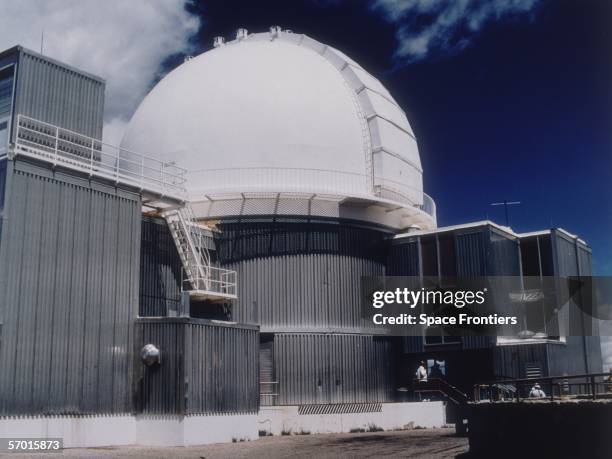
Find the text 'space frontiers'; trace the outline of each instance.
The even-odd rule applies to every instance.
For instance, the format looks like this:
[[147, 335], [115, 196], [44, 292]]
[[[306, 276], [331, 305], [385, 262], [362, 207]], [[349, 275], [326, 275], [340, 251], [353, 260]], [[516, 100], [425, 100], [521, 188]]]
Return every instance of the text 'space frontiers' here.
[[[518, 319], [514, 316], [504, 316], [493, 313], [484, 315], [477, 315], [464, 313], [452, 314], [415, 313], [411, 311], [418, 306], [426, 310], [427, 305], [445, 311], [450, 306], [460, 310], [467, 306], [477, 306], [485, 304], [487, 289], [475, 290], [458, 290], [450, 291], [428, 290], [422, 288], [418, 290], [411, 290], [407, 288], [397, 288], [393, 290], [373, 291], [371, 305], [377, 312], [373, 314], [372, 320], [375, 325], [416, 325], [428, 327], [437, 326], [484, 326], [517, 325]], [[394, 313], [387, 315], [381, 309], [390, 305], [410, 308], [411, 312], [403, 312], [397, 313], [397, 309], [393, 308]]]

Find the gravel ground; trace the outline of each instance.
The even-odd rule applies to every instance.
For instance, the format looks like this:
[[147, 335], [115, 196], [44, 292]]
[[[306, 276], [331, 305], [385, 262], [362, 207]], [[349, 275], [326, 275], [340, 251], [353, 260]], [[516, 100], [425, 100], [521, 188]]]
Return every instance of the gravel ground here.
[[468, 451], [468, 443], [467, 438], [455, 436], [453, 427], [443, 429], [422, 429], [402, 431], [346, 434], [331, 434], [265, 437], [256, 441], [188, 447], [150, 448], [138, 446], [79, 449], [67, 449], [61, 454], [45, 455], [41, 454], [31, 455], [12, 454], [4, 457], [14, 459], [28, 457], [36, 459], [65, 457], [107, 458], [112, 457], [155, 458], [261, 458], [272, 459], [289, 457], [296, 458], [315, 457], [319, 458], [356, 457], [406, 457], [453, 458]]

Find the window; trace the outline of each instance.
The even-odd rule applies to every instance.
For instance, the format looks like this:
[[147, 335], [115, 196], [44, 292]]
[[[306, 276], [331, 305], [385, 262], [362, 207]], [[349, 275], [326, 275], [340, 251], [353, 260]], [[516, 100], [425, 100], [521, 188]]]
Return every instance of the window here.
[[9, 139], [9, 120], [11, 115], [12, 105], [13, 81], [13, 76], [14, 68], [12, 65], [0, 71], [0, 155], [5, 154]]
[[461, 337], [459, 336], [444, 335], [443, 329], [439, 328], [435, 328], [431, 327], [433, 328], [428, 329], [427, 333], [425, 337], [425, 345], [433, 345], [454, 344], [461, 343]]

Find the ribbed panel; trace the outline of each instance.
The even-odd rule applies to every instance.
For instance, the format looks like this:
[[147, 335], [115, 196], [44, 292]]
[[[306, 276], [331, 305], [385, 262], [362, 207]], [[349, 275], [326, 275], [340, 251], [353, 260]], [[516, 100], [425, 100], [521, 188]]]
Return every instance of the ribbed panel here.
[[294, 405], [340, 403], [370, 403], [391, 401], [393, 396], [393, 376], [391, 366], [392, 346], [389, 339], [363, 335], [309, 334], [276, 334], [274, 345], [276, 376], [279, 383], [277, 405]]
[[43, 121], [92, 137], [101, 139], [102, 135], [105, 84], [103, 82], [47, 59], [41, 56], [31, 54], [26, 51], [21, 51], [19, 58], [17, 77], [16, 94], [14, 114], [22, 114]]
[[423, 352], [424, 347], [424, 341], [423, 337], [419, 336], [406, 336], [401, 338], [402, 340], [402, 347], [404, 353], [418, 353]]
[[404, 243], [391, 246], [389, 256], [387, 262], [387, 275], [392, 276], [420, 276], [419, 249], [417, 241], [410, 241]]
[[189, 389], [187, 399], [187, 414], [222, 413], [255, 413], [259, 407], [259, 371], [258, 366], [259, 344], [259, 334], [256, 329], [195, 324], [188, 324], [185, 353], [185, 368]]
[[462, 336], [463, 349], [476, 349], [491, 348], [495, 343], [496, 338], [489, 336]]
[[137, 356], [143, 346], [147, 344], [153, 344], [161, 351], [161, 362], [160, 366], [146, 367], [139, 361], [135, 361], [136, 395], [136, 408], [139, 412], [151, 414], [175, 414], [184, 413], [185, 407], [185, 393], [187, 385], [184, 379], [185, 373], [183, 354], [185, 347], [185, 340], [184, 323], [173, 322], [165, 323], [146, 323], [136, 322], [136, 345], [134, 351]]
[[576, 276], [580, 275], [577, 256], [576, 242], [559, 231], [553, 231], [551, 237], [553, 241], [554, 253], [556, 258], [555, 275], [564, 277], [571, 276]]
[[2, 239], [2, 232], [3, 224], [5, 217], [4, 213], [5, 193], [7, 173], [7, 169], [8, 161], [6, 160], [0, 160], [0, 244]]
[[581, 244], [578, 244], [578, 252], [579, 270], [581, 276], [592, 276], [592, 253], [588, 248]]
[[456, 254], [455, 258], [457, 263], [456, 270], [458, 277], [486, 276], [486, 241], [482, 230], [475, 232], [455, 235], [455, 246]]
[[494, 348], [494, 365], [496, 378], [507, 379], [526, 378], [527, 364], [538, 364], [542, 370], [542, 374], [545, 376], [549, 375], [548, 370], [546, 351], [546, 344], [535, 344], [531, 345], [499, 346]]
[[519, 240], [505, 235], [494, 229], [491, 229], [489, 245], [489, 252], [486, 259], [487, 265], [487, 275], [492, 276], [521, 276], [520, 265], [521, 261], [519, 247]]
[[207, 414], [230, 413], [255, 413], [259, 407], [259, 374], [258, 370], [259, 334], [256, 328], [217, 324], [193, 319], [140, 319], [137, 324], [138, 334], [137, 351], [145, 344], [152, 343], [160, 348], [162, 362], [160, 366], [148, 367], [138, 363], [137, 370], [140, 375], [137, 396], [139, 412], [153, 414]]
[[314, 254], [312, 255], [295, 255], [249, 260], [228, 265], [228, 268], [237, 270], [238, 276], [238, 299], [235, 305], [233, 320], [240, 322], [251, 322], [255, 316], [263, 331], [314, 330], [335, 330], [358, 331], [373, 328], [361, 318], [360, 283], [362, 276], [380, 276], [384, 274], [384, 266], [376, 262], [348, 256], [327, 254]]
[[131, 410], [131, 375], [129, 354], [132, 348], [132, 326], [137, 306], [140, 227], [140, 203], [138, 197], [108, 187], [16, 161], [7, 195], [7, 214], [3, 229], [0, 256], [0, 308], [3, 325], [0, 355], [0, 414], [80, 413], [125, 413]]
[[370, 229], [360, 228], [337, 222], [333, 223], [246, 222], [240, 225], [226, 223], [219, 225], [222, 231], [217, 238], [217, 255], [223, 265], [238, 272], [238, 299], [234, 307], [233, 321], [242, 322], [255, 322], [261, 324], [262, 331], [340, 331], [349, 332], [370, 331], [374, 328], [361, 318], [360, 284], [362, 276], [382, 276], [385, 271], [384, 263], [385, 259], [384, 233]]
[[248, 259], [263, 257], [303, 254], [315, 254], [319, 253], [345, 255], [375, 260], [381, 263], [385, 262], [385, 248], [384, 241], [385, 233], [377, 230], [353, 226], [338, 221], [326, 223], [312, 223], [307, 221], [293, 222], [252, 222], [246, 221], [241, 223], [223, 223], [219, 225], [221, 232], [217, 237], [217, 248], [220, 263], [231, 263]]
[[166, 316], [169, 309], [176, 310], [181, 299], [181, 262], [173, 240], [165, 220], [161, 218], [143, 217], [142, 224], [142, 234], [140, 268], [140, 290], [139, 315], [143, 317], [160, 316]]

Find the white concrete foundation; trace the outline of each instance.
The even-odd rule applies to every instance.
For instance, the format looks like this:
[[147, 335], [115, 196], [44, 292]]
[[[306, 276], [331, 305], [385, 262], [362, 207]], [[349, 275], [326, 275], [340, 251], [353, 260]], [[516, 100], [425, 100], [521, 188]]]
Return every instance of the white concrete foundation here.
[[63, 438], [64, 447], [90, 447], [132, 445], [155, 446], [182, 446], [258, 439], [257, 415], [242, 415], [189, 416], [185, 417], [173, 416], [83, 416], [77, 417], [63, 416], [29, 417], [0, 417], [0, 438]]
[[318, 414], [299, 414], [299, 406], [262, 407], [258, 415], [172, 416], [134, 416], [130, 415], [102, 416], [74, 416], [0, 417], [0, 438], [63, 438], [64, 447], [91, 447], [132, 445], [155, 446], [182, 446], [239, 441], [257, 440], [260, 431], [277, 435], [284, 433], [336, 433], [360, 430], [389, 430], [419, 427], [442, 427], [445, 423], [445, 410], [443, 402], [419, 402], [415, 403], [392, 403], [382, 404], [382, 410], [377, 412]]
[[299, 415], [297, 406], [287, 406], [261, 407], [259, 414], [259, 430], [276, 435], [287, 433], [297, 434], [306, 433], [339, 433], [360, 430], [389, 430], [406, 429], [418, 427], [443, 427], [446, 423], [445, 406], [442, 401], [430, 402], [383, 403], [381, 412], [342, 413], [334, 414], [317, 414]]

